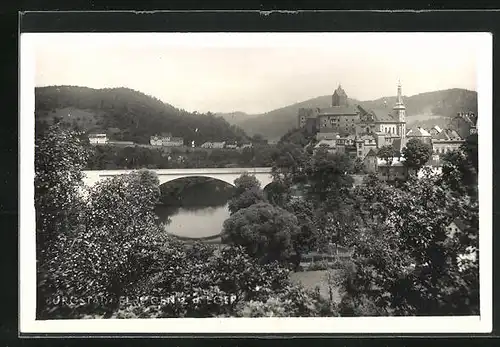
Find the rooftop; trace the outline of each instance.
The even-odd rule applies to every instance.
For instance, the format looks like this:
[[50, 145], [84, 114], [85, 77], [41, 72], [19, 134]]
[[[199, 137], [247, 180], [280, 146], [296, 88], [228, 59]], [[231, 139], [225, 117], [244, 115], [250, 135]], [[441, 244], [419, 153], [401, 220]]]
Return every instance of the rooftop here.
[[322, 146], [326, 146], [330, 148], [332, 148], [336, 147], [336, 142], [335, 140], [321, 139], [315, 146], [315, 148], [318, 148]]
[[411, 129], [406, 135], [408, 137], [431, 137], [431, 134], [424, 129], [420, 127], [416, 127], [418, 128]]

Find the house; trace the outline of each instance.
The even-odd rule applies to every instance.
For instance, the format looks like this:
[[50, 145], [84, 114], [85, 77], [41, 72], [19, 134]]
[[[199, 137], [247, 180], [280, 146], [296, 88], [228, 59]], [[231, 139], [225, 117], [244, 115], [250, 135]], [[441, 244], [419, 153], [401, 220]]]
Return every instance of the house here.
[[181, 137], [171, 137], [169, 140], [163, 141], [163, 146], [168, 147], [180, 147], [184, 145], [184, 139]]
[[369, 151], [366, 155], [363, 160], [365, 171], [368, 173], [376, 173], [377, 171], [378, 165], [377, 167], [378, 162], [377, 157], [377, 150], [372, 148]]
[[461, 220], [457, 218], [456, 218], [446, 227], [447, 235], [451, 238], [458, 233], [459, 234], [465, 231], [466, 227], [465, 223]]
[[242, 149], [247, 148], [251, 148], [253, 147], [252, 143], [244, 143], [240, 145], [241, 150]]
[[377, 143], [375, 137], [372, 135], [366, 134], [359, 137], [356, 141], [357, 153], [357, 157], [361, 159], [365, 159], [364, 158], [367, 154], [369, 152], [373, 149], [377, 149]]
[[437, 125], [427, 131], [432, 135], [430, 136], [434, 136], [442, 132], [442, 129], [438, 126]]
[[107, 144], [109, 140], [106, 134], [100, 133], [95, 133], [93, 134], [89, 134], [89, 136], [88, 136], [90, 144]]
[[377, 171], [377, 176], [380, 180], [389, 182], [400, 181], [405, 181], [408, 177], [408, 170], [404, 163], [404, 158], [394, 158], [391, 163], [385, 160], [377, 157], [377, 165], [376, 163]]
[[431, 145], [432, 139], [432, 135], [424, 129], [420, 127], [419, 127], [412, 129], [406, 134], [406, 138], [409, 140], [414, 138], [419, 140], [424, 143]]
[[465, 142], [455, 130], [449, 129], [444, 129], [439, 134], [433, 135], [431, 140], [433, 149], [433, 153], [438, 155], [447, 153], [459, 149], [461, 145]]
[[212, 142], [212, 148], [220, 149], [224, 148], [225, 144], [225, 142]]
[[236, 142], [229, 142], [225, 144], [225, 148], [230, 149], [236, 149], [238, 147]]

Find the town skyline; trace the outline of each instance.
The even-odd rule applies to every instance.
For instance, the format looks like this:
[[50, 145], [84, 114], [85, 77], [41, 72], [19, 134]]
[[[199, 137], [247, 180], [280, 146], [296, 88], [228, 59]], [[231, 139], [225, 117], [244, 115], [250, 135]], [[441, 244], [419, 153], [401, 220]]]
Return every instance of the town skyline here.
[[[242, 112], [249, 114], [259, 114], [317, 97], [331, 94], [340, 83], [350, 97], [362, 101], [394, 96], [399, 79], [402, 84], [404, 97], [439, 90], [459, 88], [477, 91], [477, 53], [474, 34], [464, 33], [404, 33], [354, 34], [339, 33], [299, 35], [290, 43], [291, 35], [269, 34], [237, 34], [227, 37], [218, 35], [184, 34], [182, 45], [174, 34], [161, 34], [162, 43], [157, 40], [139, 40], [140, 36], [136, 35], [124, 42], [124, 35], [112, 34], [101, 35], [87, 34], [76, 39], [70, 34], [47, 35], [36, 41], [35, 50], [36, 70], [35, 85], [39, 87], [53, 85], [74, 85], [99, 89], [104, 88], [127, 87], [155, 97], [168, 104], [190, 111], [221, 113]], [[329, 46], [324, 45], [329, 42], [337, 43]]]

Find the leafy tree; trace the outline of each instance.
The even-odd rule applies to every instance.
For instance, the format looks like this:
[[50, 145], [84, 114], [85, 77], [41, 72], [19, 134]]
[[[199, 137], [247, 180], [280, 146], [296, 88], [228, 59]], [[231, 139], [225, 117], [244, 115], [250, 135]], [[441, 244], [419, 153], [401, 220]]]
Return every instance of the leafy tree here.
[[261, 189], [261, 185], [260, 183], [255, 176], [250, 174], [246, 172], [247, 173], [244, 173], [234, 181], [235, 190], [234, 191], [234, 195], [237, 196], [248, 190], [259, 190]]
[[285, 210], [267, 203], [258, 203], [235, 213], [223, 223], [223, 242], [242, 246], [253, 257], [258, 258], [261, 262], [266, 263], [274, 261], [286, 262], [292, 256], [293, 246], [293, 240], [299, 232], [299, 228], [297, 218], [289, 212]]
[[264, 188], [266, 195], [268, 201], [274, 205], [284, 208], [287, 203], [290, 202], [291, 194], [290, 187], [285, 184], [282, 180], [274, 180]]
[[442, 174], [440, 182], [453, 191], [460, 195], [464, 195], [466, 194], [477, 199], [478, 187], [478, 181], [477, 172], [473, 164], [462, 148], [445, 154], [443, 158], [442, 170]]
[[465, 143], [461, 146], [461, 150], [465, 152], [469, 160], [472, 164], [476, 172], [478, 172], [478, 135], [476, 134], [470, 134], [466, 139]]
[[332, 306], [316, 292], [309, 291], [297, 286], [293, 286], [282, 292], [269, 297], [266, 301], [248, 301], [239, 306], [239, 310], [237, 312], [237, 316], [244, 317], [317, 317], [338, 316], [337, 308]]
[[165, 251], [161, 249], [169, 242], [169, 237], [163, 232], [158, 223], [153, 210], [159, 198], [158, 178], [152, 172], [140, 171], [106, 180], [98, 183], [90, 189], [82, 218], [82, 223], [74, 226], [70, 233], [60, 235], [55, 243], [57, 250], [48, 267], [48, 284], [56, 295], [101, 298], [107, 303], [99, 305], [93, 309], [110, 313], [117, 305], [121, 296], [135, 294], [132, 290], [134, 283], [149, 275], [153, 264], [164, 256]]
[[[352, 308], [368, 302], [372, 305], [367, 314], [402, 315], [474, 314], [478, 312], [478, 266], [477, 259], [478, 211], [477, 204], [466, 198], [455, 196], [438, 184], [438, 177], [430, 176], [419, 179], [411, 178], [402, 188], [388, 187], [379, 192], [367, 188], [357, 191], [360, 195], [356, 203], [356, 211], [360, 211], [362, 219], [353, 224], [352, 231], [346, 238], [347, 244], [353, 247], [353, 266], [341, 274], [342, 287], [345, 294], [342, 314], [352, 314]], [[467, 227], [459, 233], [451, 236], [445, 228], [456, 218], [461, 218]], [[475, 256], [464, 262], [463, 258], [466, 254]]]
[[278, 146], [278, 150], [273, 157], [273, 166], [272, 170], [273, 180], [280, 182], [286, 186], [291, 187], [292, 184], [300, 181], [304, 176], [304, 170], [307, 158], [303, 148], [301, 146], [291, 143], [286, 143]]
[[55, 236], [61, 233], [67, 233], [78, 213], [78, 209], [81, 201], [79, 192], [83, 185], [82, 181], [83, 175], [81, 171], [85, 166], [89, 153], [75, 132], [62, 128], [59, 124], [53, 124], [44, 133], [39, 133], [35, 140], [35, 202], [37, 229], [37, 242], [40, 252], [44, 253], [50, 245]]
[[329, 197], [336, 196], [340, 196], [346, 192], [346, 190], [352, 187], [353, 179], [348, 173], [352, 170], [352, 161], [347, 155], [335, 154], [331, 154], [324, 150], [319, 149], [310, 160], [306, 163], [305, 172], [307, 179], [309, 198], [318, 203], [323, 202]]
[[80, 220], [80, 211], [83, 205], [82, 197], [80, 192], [83, 187], [81, 170], [84, 166], [88, 156], [88, 152], [77, 135], [57, 123], [48, 127], [43, 131], [37, 132], [35, 140], [35, 176], [34, 180], [35, 190], [36, 236], [37, 280], [37, 315], [41, 315], [41, 308], [45, 298], [53, 292], [48, 284], [49, 279], [50, 262], [54, 259], [58, 259], [56, 243], [59, 237], [66, 237]]
[[303, 147], [307, 145], [312, 139], [307, 134], [305, 130], [305, 129], [300, 128], [302, 129], [292, 129], [290, 130], [281, 137], [278, 143], [279, 145], [288, 143], [296, 145]]
[[239, 195], [234, 197], [229, 201], [228, 206], [231, 215], [242, 209], [246, 208], [258, 203], [267, 201], [266, 199], [262, 191], [263, 190], [252, 189], [246, 190]]
[[296, 217], [298, 222], [299, 231], [295, 236], [293, 240], [293, 246], [298, 259], [303, 254], [314, 249], [317, 244], [318, 232], [314, 220], [314, 208], [312, 204], [306, 201], [296, 200], [292, 200], [286, 205], [286, 209]]
[[432, 148], [430, 145], [426, 144], [419, 140], [414, 138], [409, 140], [406, 144], [405, 148], [402, 150], [402, 154], [405, 159], [405, 165], [410, 169], [416, 172], [422, 168], [429, 160], [432, 154]]
[[361, 158], [357, 157], [354, 161], [353, 164], [352, 169], [350, 173], [355, 174], [361, 174], [365, 172], [365, 166], [363, 161]]

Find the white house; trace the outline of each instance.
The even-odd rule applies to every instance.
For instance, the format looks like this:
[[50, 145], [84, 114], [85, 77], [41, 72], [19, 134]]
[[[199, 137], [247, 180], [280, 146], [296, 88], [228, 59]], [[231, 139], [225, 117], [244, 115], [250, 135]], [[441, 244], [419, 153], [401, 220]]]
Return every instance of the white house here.
[[225, 144], [225, 142], [213, 142], [212, 144], [212, 148], [216, 148], [220, 149], [224, 148]]
[[150, 137], [150, 144], [153, 146], [178, 147], [183, 146], [184, 142], [182, 137], [173, 137], [169, 134], [167, 135], [155, 135]]
[[109, 140], [106, 134], [98, 133], [96, 134], [89, 134], [89, 140], [90, 144], [107, 144]]

